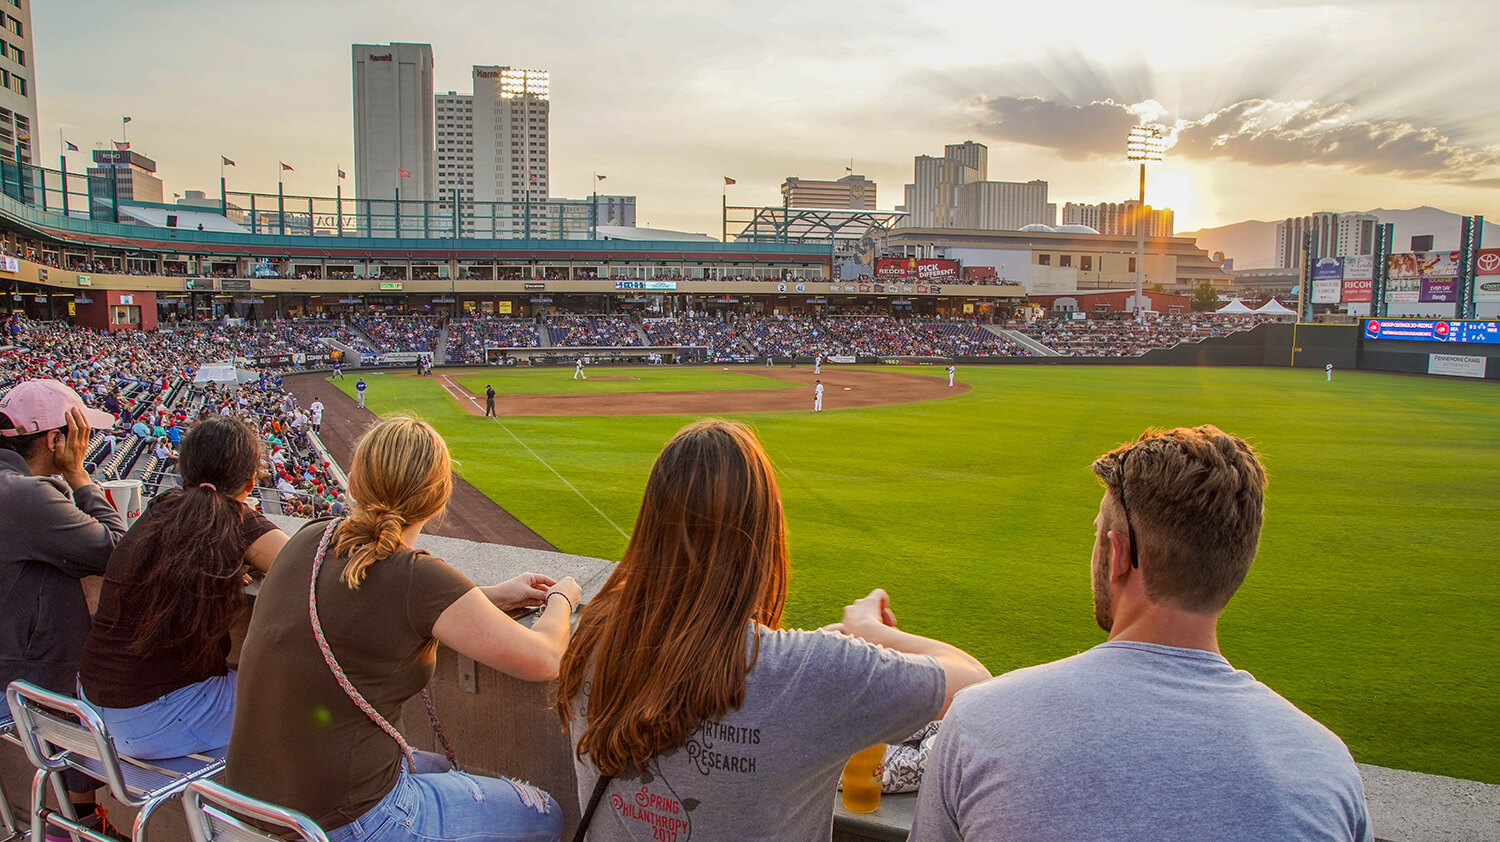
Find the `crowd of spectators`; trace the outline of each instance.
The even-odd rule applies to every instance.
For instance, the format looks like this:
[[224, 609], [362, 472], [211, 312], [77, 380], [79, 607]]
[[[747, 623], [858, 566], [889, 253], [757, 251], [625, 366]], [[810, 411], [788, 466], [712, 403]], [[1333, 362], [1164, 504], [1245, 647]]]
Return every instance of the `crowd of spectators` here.
[[353, 323], [376, 343], [381, 353], [404, 352], [431, 353], [435, 349], [443, 328], [443, 319], [438, 317], [420, 316], [385, 316], [372, 318], [356, 318]]
[[1249, 329], [1269, 318], [1262, 317], [1203, 314], [1177, 315], [1148, 314], [1143, 322], [1139, 322], [1129, 313], [1096, 314], [1086, 319], [1074, 319], [1071, 314], [1034, 321], [1013, 323], [1007, 326], [1051, 348], [1064, 356], [1101, 356], [1114, 357], [1137, 356], [1151, 350], [1171, 347], [1183, 341], [1195, 341]]
[[551, 315], [547, 325], [552, 345], [564, 347], [614, 347], [641, 346], [642, 342], [635, 325], [628, 317], [610, 316]]
[[719, 319], [705, 316], [673, 319], [646, 319], [642, 325], [653, 347], [687, 346], [708, 348], [710, 359], [717, 362], [742, 360], [754, 357], [753, 350], [742, 341], [736, 327]]
[[823, 323], [827, 330], [860, 355], [883, 356], [973, 357], [1028, 356], [1030, 352], [976, 325], [944, 322], [916, 317], [865, 316], [861, 317], [836, 317], [824, 319]]
[[492, 347], [536, 347], [539, 343], [539, 335], [535, 324], [532, 320], [498, 317], [472, 317], [451, 321], [449, 329], [446, 359], [451, 364], [486, 364], [485, 349]]
[[166, 469], [185, 430], [201, 419], [216, 415], [242, 418], [260, 430], [268, 475], [267, 496], [289, 514], [327, 513], [343, 492], [308, 437], [312, 421], [310, 412], [282, 388], [280, 373], [262, 369], [260, 380], [243, 384], [193, 383], [201, 363], [257, 354], [265, 344], [287, 341], [275, 330], [256, 338], [252, 328], [212, 324], [176, 331], [127, 331], [104, 333], [56, 322], [37, 323], [15, 315], [6, 321], [7, 348], [0, 352], [0, 390], [22, 380], [49, 378], [68, 384], [90, 405], [117, 417], [113, 428], [96, 431], [90, 455], [98, 476], [118, 479], [114, 472], [131, 452], [155, 457]]
[[768, 357], [794, 357], [847, 355], [854, 353], [854, 349], [832, 333], [818, 321], [807, 317], [775, 316], [751, 316], [744, 320], [741, 333], [758, 355]]

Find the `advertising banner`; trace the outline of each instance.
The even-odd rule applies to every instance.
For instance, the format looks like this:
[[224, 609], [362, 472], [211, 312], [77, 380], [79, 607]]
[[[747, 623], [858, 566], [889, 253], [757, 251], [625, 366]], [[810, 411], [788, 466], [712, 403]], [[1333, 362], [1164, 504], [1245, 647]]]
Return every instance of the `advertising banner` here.
[[1420, 301], [1432, 303], [1452, 302], [1456, 301], [1456, 293], [1457, 279], [1439, 279], [1435, 280], [1421, 279]]
[[18, 259], [13, 257], [5, 256], [0, 258], [0, 271], [4, 271], [10, 273], [18, 273], [20, 268]]
[[1342, 283], [1342, 302], [1347, 303], [1371, 303], [1373, 281], [1368, 278], [1356, 279], [1345, 278]]
[[1365, 339], [1421, 341], [1432, 341], [1475, 344], [1500, 344], [1500, 321], [1486, 321], [1369, 319], [1364, 321], [1362, 334]]
[[1481, 277], [1476, 277], [1474, 301], [1479, 302], [1500, 302], [1500, 278], [1494, 277]]
[[1348, 280], [1369, 280], [1373, 279], [1374, 261], [1373, 255], [1361, 255], [1343, 258], [1343, 279]]
[[1324, 257], [1317, 260], [1313, 268], [1313, 280], [1343, 280], [1343, 259], [1338, 257]]
[[959, 278], [959, 261], [951, 260], [923, 259], [912, 261], [908, 259], [881, 259], [876, 262], [876, 278], [882, 280], [905, 280], [936, 281], [955, 280]]
[[1393, 277], [1388, 281], [1386, 289], [1387, 293], [1387, 300], [1391, 302], [1420, 302], [1422, 280], [1417, 277], [1411, 277], [1397, 278]]
[[1428, 374], [1444, 375], [1477, 378], [1485, 378], [1488, 358], [1480, 357], [1439, 354], [1430, 354]]
[[1342, 280], [1338, 278], [1331, 279], [1315, 279], [1312, 283], [1312, 302], [1316, 304], [1321, 303], [1339, 303]]
[[1445, 278], [1458, 276], [1459, 253], [1455, 251], [1444, 251], [1440, 252], [1412, 253], [1394, 254], [1390, 256], [1388, 265], [1390, 270], [1389, 275], [1393, 279]]
[[956, 280], [959, 276], [959, 266], [957, 261], [951, 260], [918, 260], [916, 279], [924, 281]]
[[1478, 254], [1477, 265], [1477, 275], [1500, 275], [1500, 248], [1492, 248], [1490, 249], [1481, 249]]

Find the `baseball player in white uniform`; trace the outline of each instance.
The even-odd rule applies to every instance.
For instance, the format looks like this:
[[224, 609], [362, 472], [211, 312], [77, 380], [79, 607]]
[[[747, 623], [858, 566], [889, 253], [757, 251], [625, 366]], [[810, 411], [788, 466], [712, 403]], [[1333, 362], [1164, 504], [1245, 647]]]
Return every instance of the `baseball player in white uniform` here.
[[576, 363], [573, 379], [576, 380], [582, 379], [587, 381], [587, 377], [584, 371], [584, 362], [582, 357], [579, 357]]
[[315, 396], [315, 400], [310, 406], [312, 428], [316, 432], [321, 432], [321, 423], [325, 407], [319, 397]]
[[821, 364], [824, 357], [820, 354], [815, 355], [815, 367], [814, 371], [815, 375], [820, 375], [821, 371]]
[[821, 412], [822, 410], [824, 387], [820, 380], [816, 382], [815, 389], [814, 412]]
[[954, 364], [947, 367], [948, 385], [950, 388], [954, 386], [955, 368]]
[[1326, 379], [1327, 382], [1331, 382], [1332, 373], [1334, 368], [1332, 363], [1330, 362], [1325, 365]]

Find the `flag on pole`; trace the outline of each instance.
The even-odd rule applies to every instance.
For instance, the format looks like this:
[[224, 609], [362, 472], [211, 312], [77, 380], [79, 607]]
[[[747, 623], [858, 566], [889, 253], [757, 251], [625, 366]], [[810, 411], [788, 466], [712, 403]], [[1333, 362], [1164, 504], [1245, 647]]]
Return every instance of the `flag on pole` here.
[[65, 146], [67, 151], [80, 151], [78, 147], [70, 142], [64, 141]]
[[608, 176], [595, 173], [596, 180], [600, 181], [605, 180]]
[[236, 162], [226, 157], [221, 155], [221, 165], [226, 166], [236, 166]]
[[127, 123], [131, 122], [133, 118], [129, 116], [124, 116], [122, 119], [122, 123]]
[[726, 186], [733, 185], [737, 183], [735, 179], [726, 176], [724, 179], [724, 183]]
[[403, 169], [398, 168], [397, 172], [399, 177], [403, 178], [407, 178], [411, 177], [410, 171]]
[[280, 162], [281, 171], [294, 171], [294, 168], [289, 165], [285, 164], [284, 162]]
[[535, 174], [529, 174], [529, 181], [532, 185], [537, 183], [537, 178]]
[[130, 149], [130, 144], [127, 142], [118, 142], [114, 142], [115, 149], [118, 151], [124, 151]]
[[341, 169], [337, 169], [337, 177], [340, 179], [346, 179], [346, 173]]
[[852, 167], [847, 166], [845, 167], [846, 173], [851, 173], [852, 175], [853, 171]]

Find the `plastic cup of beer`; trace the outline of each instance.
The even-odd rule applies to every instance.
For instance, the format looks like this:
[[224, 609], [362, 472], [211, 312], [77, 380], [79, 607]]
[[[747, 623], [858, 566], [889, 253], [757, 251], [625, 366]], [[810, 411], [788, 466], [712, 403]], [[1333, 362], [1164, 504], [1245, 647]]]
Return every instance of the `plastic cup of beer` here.
[[843, 804], [846, 810], [855, 813], [873, 813], [880, 807], [882, 770], [886, 746], [882, 744], [877, 744], [855, 754], [845, 765], [841, 779]]

